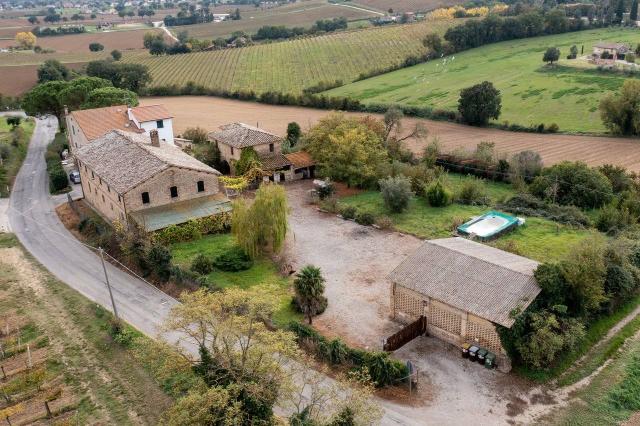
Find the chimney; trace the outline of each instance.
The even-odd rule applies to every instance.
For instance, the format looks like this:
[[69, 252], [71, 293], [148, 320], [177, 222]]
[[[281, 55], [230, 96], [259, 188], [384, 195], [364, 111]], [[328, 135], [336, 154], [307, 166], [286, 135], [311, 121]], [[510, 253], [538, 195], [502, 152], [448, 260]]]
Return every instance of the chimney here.
[[151, 141], [151, 145], [155, 147], [159, 147], [160, 146], [160, 142], [159, 138], [158, 131], [154, 129], [155, 130], [150, 130], [149, 134], [150, 136]]

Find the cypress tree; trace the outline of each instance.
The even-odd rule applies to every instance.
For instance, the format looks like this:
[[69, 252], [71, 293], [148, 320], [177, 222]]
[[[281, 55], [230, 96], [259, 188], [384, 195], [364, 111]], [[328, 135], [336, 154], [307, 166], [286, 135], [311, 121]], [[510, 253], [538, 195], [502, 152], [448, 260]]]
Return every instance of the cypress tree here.
[[638, 2], [637, 0], [633, 0], [632, 4], [631, 5], [630, 16], [630, 20], [633, 21], [637, 21], [638, 7]]

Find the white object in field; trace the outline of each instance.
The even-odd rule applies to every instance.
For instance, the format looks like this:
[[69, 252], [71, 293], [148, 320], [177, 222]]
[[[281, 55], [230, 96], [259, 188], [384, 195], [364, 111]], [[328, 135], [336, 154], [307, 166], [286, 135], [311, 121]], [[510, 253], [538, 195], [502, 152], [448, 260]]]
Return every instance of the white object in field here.
[[313, 184], [316, 187], [325, 187], [327, 184], [327, 182], [322, 180], [314, 179]]
[[521, 217], [517, 217], [518, 222], [518, 226], [521, 226], [525, 224], [526, 219]]

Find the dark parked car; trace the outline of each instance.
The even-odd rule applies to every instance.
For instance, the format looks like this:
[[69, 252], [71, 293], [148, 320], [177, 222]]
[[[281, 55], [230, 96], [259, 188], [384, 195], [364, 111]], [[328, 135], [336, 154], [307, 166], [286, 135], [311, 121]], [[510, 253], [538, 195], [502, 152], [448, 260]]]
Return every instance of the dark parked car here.
[[77, 171], [73, 171], [69, 174], [69, 178], [72, 183], [77, 184], [81, 182], [80, 173]]

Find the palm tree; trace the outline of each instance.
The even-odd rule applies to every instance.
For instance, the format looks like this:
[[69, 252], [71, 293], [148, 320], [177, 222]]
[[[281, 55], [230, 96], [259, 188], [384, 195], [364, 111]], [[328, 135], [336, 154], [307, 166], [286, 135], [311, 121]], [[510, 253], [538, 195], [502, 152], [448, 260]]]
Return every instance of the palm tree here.
[[306, 317], [309, 324], [312, 324], [312, 317], [324, 311], [327, 304], [327, 300], [323, 293], [325, 280], [322, 276], [320, 268], [311, 265], [307, 265], [297, 274], [294, 283], [297, 305]]

